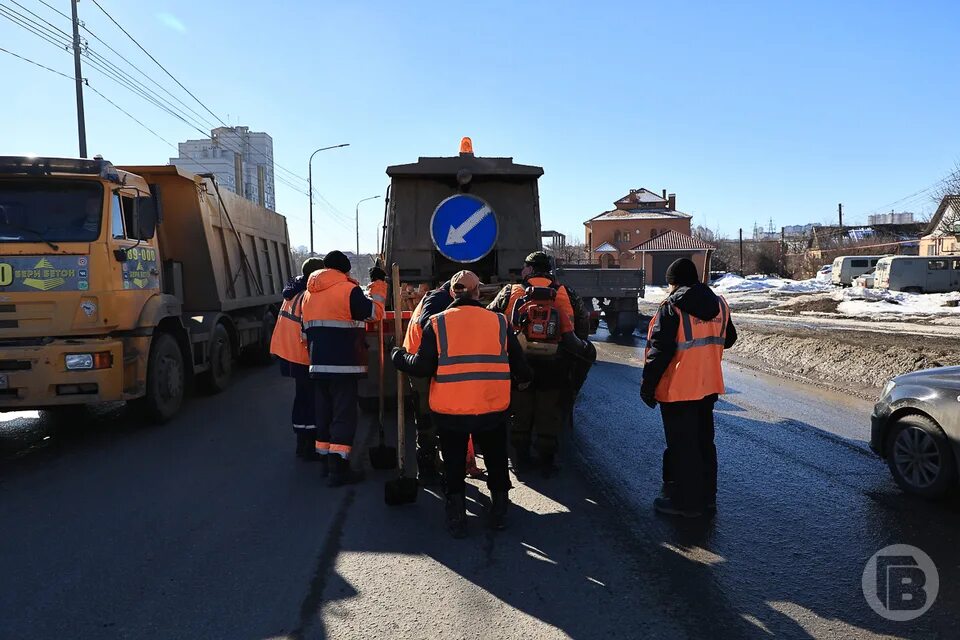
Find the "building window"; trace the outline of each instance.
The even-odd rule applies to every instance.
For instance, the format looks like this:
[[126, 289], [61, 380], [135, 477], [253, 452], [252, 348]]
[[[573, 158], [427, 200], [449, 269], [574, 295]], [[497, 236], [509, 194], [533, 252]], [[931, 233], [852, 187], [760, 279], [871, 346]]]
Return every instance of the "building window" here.
[[618, 229], [614, 234], [614, 243], [620, 243], [621, 241], [621, 233]]
[[630, 233], [628, 232], [624, 232], [623, 237], [623, 241], [625, 242], [629, 242], [630, 240]]

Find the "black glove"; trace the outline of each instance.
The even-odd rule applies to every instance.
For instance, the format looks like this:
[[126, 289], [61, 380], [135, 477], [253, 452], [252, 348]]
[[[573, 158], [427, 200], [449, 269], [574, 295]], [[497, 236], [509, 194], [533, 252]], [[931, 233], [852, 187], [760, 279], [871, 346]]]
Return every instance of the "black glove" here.
[[370, 269], [368, 273], [371, 281], [385, 281], [387, 274], [383, 269], [378, 266], [375, 266]]
[[657, 406], [657, 401], [655, 398], [655, 389], [643, 388], [645, 387], [641, 386], [640, 395], [641, 399], [646, 405], [652, 409]]
[[407, 351], [402, 347], [398, 347], [394, 346], [391, 351], [391, 361], [396, 368], [398, 362], [405, 362], [404, 356], [407, 355]]

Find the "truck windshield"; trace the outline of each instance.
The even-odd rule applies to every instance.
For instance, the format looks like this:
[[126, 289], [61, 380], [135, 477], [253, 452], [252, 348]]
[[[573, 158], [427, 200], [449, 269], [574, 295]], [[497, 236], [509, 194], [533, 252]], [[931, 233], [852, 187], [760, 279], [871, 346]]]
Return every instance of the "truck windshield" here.
[[0, 180], [0, 242], [88, 242], [96, 240], [100, 234], [104, 197], [104, 189], [100, 183], [91, 181], [45, 179]]

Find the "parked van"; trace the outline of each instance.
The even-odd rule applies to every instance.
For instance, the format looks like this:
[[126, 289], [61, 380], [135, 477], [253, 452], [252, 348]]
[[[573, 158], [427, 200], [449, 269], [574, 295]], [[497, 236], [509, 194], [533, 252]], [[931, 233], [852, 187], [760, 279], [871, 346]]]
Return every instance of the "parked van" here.
[[878, 262], [883, 256], [840, 256], [835, 259], [832, 265], [832, 284], [840, 286], [851, 286], [854, 278], [877, 266]]
[[960, 256], [928, 256], [924, 257], [906, 256], [883, 257], [876, 266], [875, 287], [915, 293], [940, 293], [960, 290]]

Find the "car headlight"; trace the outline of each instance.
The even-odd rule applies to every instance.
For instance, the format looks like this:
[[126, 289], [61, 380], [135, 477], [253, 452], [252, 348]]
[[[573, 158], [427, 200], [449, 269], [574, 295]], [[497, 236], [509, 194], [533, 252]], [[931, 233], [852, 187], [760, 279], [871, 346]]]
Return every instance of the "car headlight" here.
[[67, 354], [65, 357], [66, 370], [89, 370], [94, 368], [94, 361], [93, 354], [89, 353], [82, 354]]
[[893, 380], [889, 380], [883, 388], [880, 398], [881, 400], [886, 398], [891, 393], [895, 386], [895, 382]]

